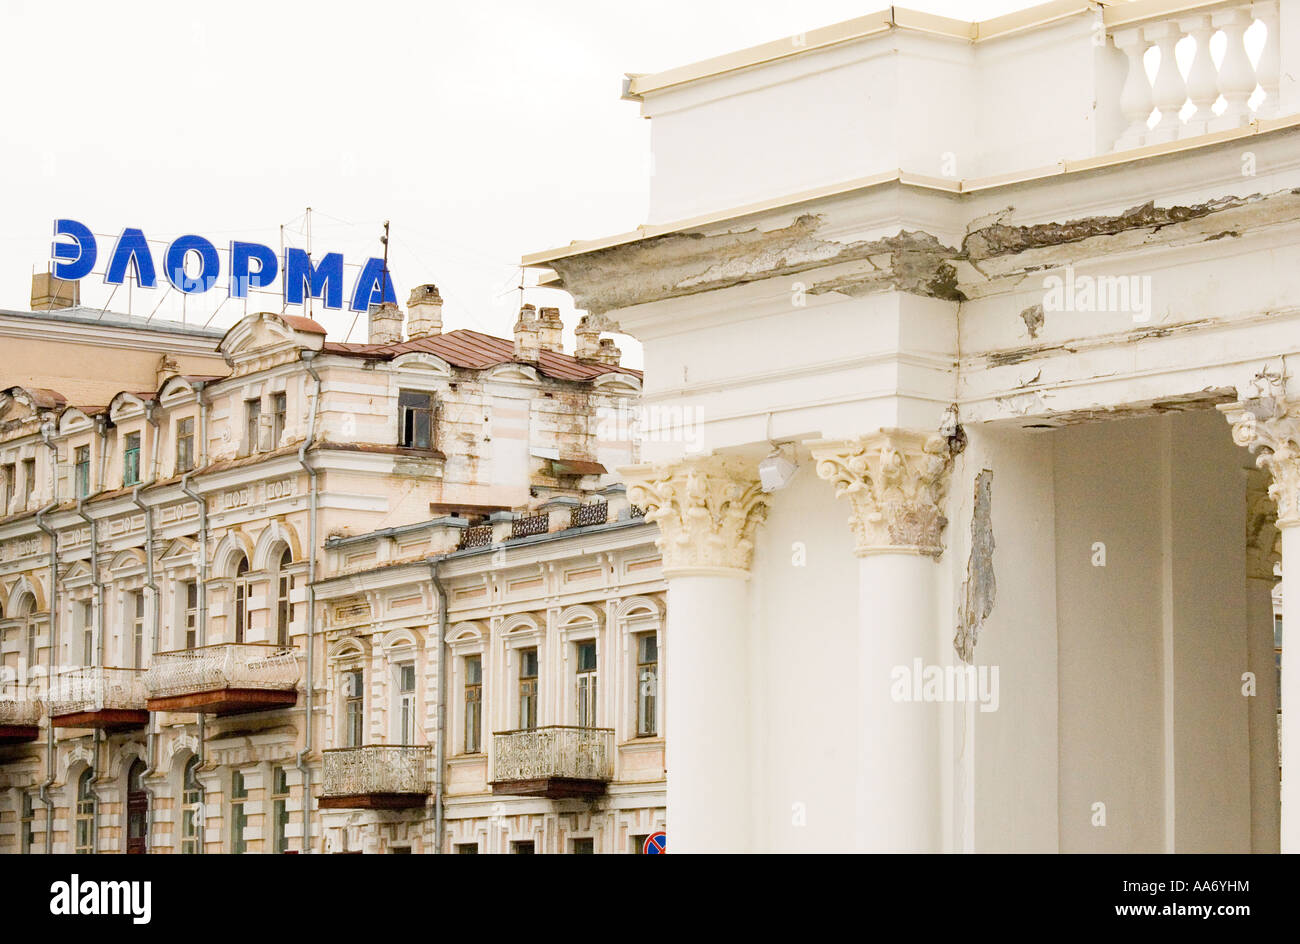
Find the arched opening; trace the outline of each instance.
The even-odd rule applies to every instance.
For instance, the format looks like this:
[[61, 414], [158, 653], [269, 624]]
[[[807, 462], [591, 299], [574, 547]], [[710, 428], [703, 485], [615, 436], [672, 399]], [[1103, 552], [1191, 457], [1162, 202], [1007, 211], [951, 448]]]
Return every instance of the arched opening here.
[[88, 767], [83, 771], [78, 780], [75, 816], [75, 854], [90, 854], [94, 852], [95, 835], [94, 824], [96, 799], [93, 790], [94, 770]]
[[146, 842], [148, 807], [148, 796], [143, 783], [146, 766], [138, 757], [131, 765], [127, 779], [127, 854], [144, 854], [146, 850]]
[[199, 854], [200, 809], [202, 798], [202, 788], [198, 779], [199, 757], [191, 756], [185, 764], [182, 785], [182, 811], [181, 854]]

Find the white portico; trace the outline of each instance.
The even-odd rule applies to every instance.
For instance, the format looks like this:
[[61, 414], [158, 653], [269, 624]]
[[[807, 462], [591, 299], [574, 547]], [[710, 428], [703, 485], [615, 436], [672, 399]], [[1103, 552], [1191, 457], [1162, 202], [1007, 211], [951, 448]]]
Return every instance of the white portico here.
[[[1300, 851], [1300, 786], [1279, 787], [1271, 587], [1273, 491], [1283, 559], [1300, 558], [1294, 359], [1300, 340], [1300, 3], [1138, 3], [1102, 6], [1059, 2], [977, 25], [893, 10], [655, 76], [632, 76], [627, 91], [651, 121], [656, 163], [650, 222], [633, 233], [527, 256], [584, 308], [644, 342], [646, 420], [688, 417], [699, 426], [646, 444], [647, 465], [628, 470], [630, 494], [661, 525], [668, 587], [668, 828], [675, 850]], [[800, 466], [785, 488], [760, 491], [757, 464], [778, 446]], [[1300, 703], [1300, 667], [1282, 669], [1282, 705]], [[1283, 757], [1300, 755], [1300, 724], [1284, 725]], [[1300, 626], [1300, 584], [1282, 596]], [[1171, 53], [1191, 49], [1186, 69]]]

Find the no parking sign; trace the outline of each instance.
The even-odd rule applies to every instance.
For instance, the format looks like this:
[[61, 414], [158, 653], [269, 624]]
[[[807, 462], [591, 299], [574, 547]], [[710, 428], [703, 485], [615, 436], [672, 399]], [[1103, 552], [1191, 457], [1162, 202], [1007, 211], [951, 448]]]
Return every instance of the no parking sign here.
[[644, 841], [643, 846], [643, 854], [666, 854], [667, 850], [667, 845], [666, 832], [662, 831], [657, 831], [648, 836]]

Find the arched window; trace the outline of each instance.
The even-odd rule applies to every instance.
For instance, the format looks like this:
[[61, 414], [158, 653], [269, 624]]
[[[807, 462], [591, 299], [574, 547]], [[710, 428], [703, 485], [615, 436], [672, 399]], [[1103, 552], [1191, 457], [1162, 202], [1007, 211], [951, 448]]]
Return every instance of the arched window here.
[[127, 854], [144, 854], [146, 850], [146, 839], [148, 807], [148, 798], [143, 781], [146, 765], [138, 757], [131, 766], [127, 780], [127, 811], [128, 815], [127, 842]]
[[234, 639], [234, 643], [244, 643], [250, 619], [249, 606], [251, 595], [250, 583], [247, 576], [249, 569], [248, 559], [242, 555], [235, 567], [235, 576]]
[[88, 767], [81, 775], [78, 782], [75, 821], [75, 853], [80, 854], [90, 854], [94, 852], [94, 835], [95, 797], [93, 790], [94, 771]]
[[197, 776], [199, 761], [198, 756], [193, 756], [187, 761], [184, 771], [182, 791], [182, 854], [197, 854], [199, 850], [199, 809], [202, 799], [202, 789]]
[[277, 628], [276, 643], [281, 646], [287, 646], [289, 642], [289, 626], [292, 615], [292, 606], [291, 597], [294, 586], [294, 577], [286, 571], [292, 563], [292, 553], [287, 547], [280, 558], [277, 594]]

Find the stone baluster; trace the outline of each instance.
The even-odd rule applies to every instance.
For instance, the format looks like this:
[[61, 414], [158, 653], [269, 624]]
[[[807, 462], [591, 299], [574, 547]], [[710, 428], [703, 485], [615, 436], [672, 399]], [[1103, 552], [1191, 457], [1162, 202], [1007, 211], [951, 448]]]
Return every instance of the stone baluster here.
[[1143, 27], [1143, 37], [1158, 47], [1160, 59], [1152, 89], [1152, 97], [1155, 108], [1159, 110], [1160, 117], [1147, 139], [1148, 143], [1157, 143], [1175, 140], [1179, 135], [1182, 124], [1180, 112], [1187, 99], [1187, 87], [1177, 63], [1175, 48], [1182, 37], [1182, 30], [1176, 21], [1169, 20]]
[[1211, 54], [1210, 41], [1216, 30], [1209, 15], [1199, 15], [1183, 20], [1180, 25], [1186, 34], [1192, 36], [1196, 44], [1196, 48], [1186, 81], [1188, 97], [1196, 109], [1181, 129], [1180, 136], [1188, 137], [1207, 133], [1214, 116], [1213, 107], [1219, 96], [1218, 73]]
[[1279, 6], [1277, 0], [1262, 0], [1252, 5], [1253, 16], [1263, 23], [1267, 32], [1256, 70], [1258, 82], [1265, 95], [1256, 112], [1257, 117], [1273, 117], [1280, 113], [1279, 97], [1280, 91], [1280, 37]]
[[1254, 21], [1249, 7], [1237, 7], [1213, 14], [1213, 25], [1223, 30], [1227, 41], [1223, 60], [1219, 70], [1219, 90], [1227, 104], [1225, 111], [1212, 123], [1211, 130], [1227, 130], [1247, 124], [1253, 116], [1248, 102], [1257, 84], [1256, 74], [1245, 48], [1244, 34]]
[[1147, 142], [1148, 124], [1152, 109], [1151, 89], [1144, 66], [1144, 56], [1148, 46], [1139, 28], [1117, 31], [1113, 36], [1116, 47], [1124, 53], [1128, 61], [1128, 69], [1120, 100], [1121, 111], [1128, 123], [1126, 130], [1116, 143], [1116, 151], [1139, 147]]

